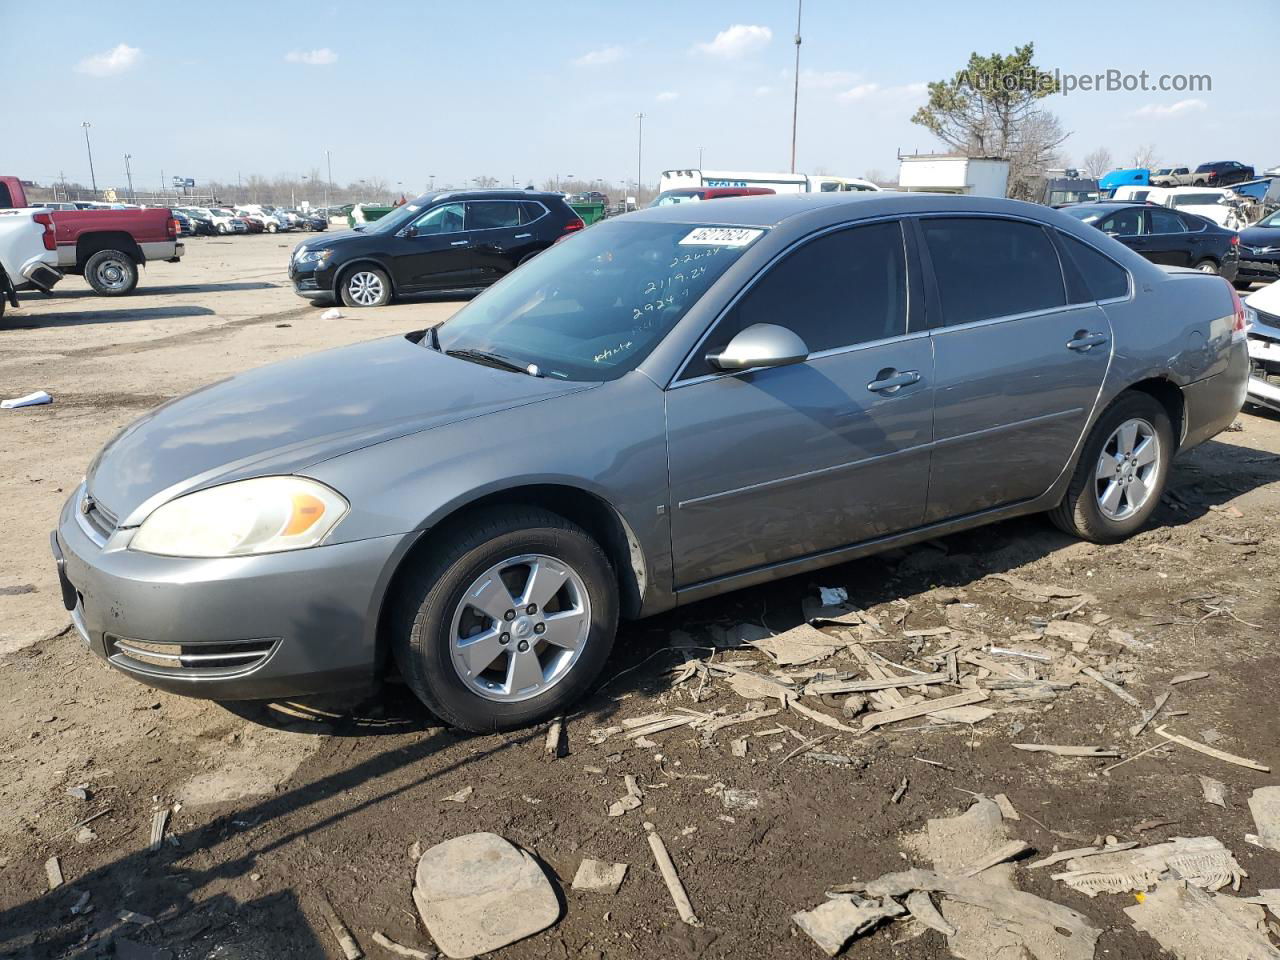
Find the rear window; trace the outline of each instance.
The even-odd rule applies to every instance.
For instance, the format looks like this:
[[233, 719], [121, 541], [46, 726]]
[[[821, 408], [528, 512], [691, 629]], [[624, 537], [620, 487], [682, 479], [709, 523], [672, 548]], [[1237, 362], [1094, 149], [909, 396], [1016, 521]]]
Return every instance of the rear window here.
[[[1083, 281], [1090, 299], [1105, 300], [1126, 297], [1129, 291], [1128, 273], [1113, 261], [1089, 245], [1060, 231], [1058, 235], [1069, 259]], [[1073, 297], [1073, 301], [1085, 298]]]
[[1029, 223], [989, 218], [942, 218], [921, 220], [941, 299], [944, 324], [948, 326], [1065, 306], [1066, 300], [1064, 281], [1057, 254], [1043, 227]]

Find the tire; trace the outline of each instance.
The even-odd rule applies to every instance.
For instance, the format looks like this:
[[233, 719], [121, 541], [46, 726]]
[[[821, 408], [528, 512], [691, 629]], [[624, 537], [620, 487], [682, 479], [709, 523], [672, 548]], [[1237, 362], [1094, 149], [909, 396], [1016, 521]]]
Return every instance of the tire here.
[[[605, 553], [585, 531], [556, 514], [534, 507], [499, 507], [481, 511], [440, 539], [440, 551], [403, 576], [394, 599], [392, 651], [404, 680], [425, 705], [447, 724], [478, 734], [518, 728], [559, 713], [589, 690], [608, 658], [618, 625], [617, 581]], [[548, 573], [552, 573], [550, 606], [557, 608], [543, 623], [540, 608], [530, 615], [516, 606], [528, 584], [531, 557], [542, 565], [539, 593], [546, 595]], [[570, 648], [539, 639], [549, 633], [556, 612], [560, 612], [561, 633], [573, 633], [576, 645]], [[463, 598], [480, 596], [479, 584], [495, 584], [490, 618]], [[522, 666], [542, 670], [524, 675], [531, 685], [521, 689], [517, 682], [516, 657]], [[489, 635], [489, 641], [473, 641], [476, 653], [464, 654], [463, 636]], [[500, 609], [510, 602], [514, 620]], [[491, 576], [498, 569], [506, 571], [504, 577]]]
[[1251, 290], [1253, 285], [1253, 281], [1249, 279], [1237, 279], [1232, 281], [1234, 287], [1239, 291], [1246, 292]]
[[391, 287], [388, 275], [380, 269], [369, 265], [360, 264], [346, 271], [339, 282], [339, 294], [344, 305], [353, 308], [382, 306], [389, 302], [391, 295]]
[[122, 251], [109, 249], [99, 251], [90, 256], [84, 267], [84, 278], [97, 293], [104, 296], [120, 296], [130, 293], [136, 288], [139, 278], [137, 264], [129, 254]]
[[227, 232], [227, 226], [221, 222], [216, 225], [216, 233], [219, 235], [225, 235]]
[[1217, 263], [1213, 259], [1206, 258], [1199, 261], [1194, 264], [1194, 269], [1198, 271], [1216, 275], [1219, 273], [1219, 268]]
[[[1063, 531], [1088, 541], [1101, 544], [1116, 543], [1129, 537], [1145, 524], [1158, 505], [1163, 494], [1174, 449], [1173, 429], [1165, 408], [1151, 396], [1135, 391], [1122, 394], [1101, 416], [1090, 431], [1071, 481], [1061, 503], [1050, 512], [1050, 519]], [[1111, 458], [1115, 436], [1121, 425], [1139, 423], [1137, 448], [1141, 459], [1143, 432], [1157, 441], [1150, 471], [1145, 463], [1132, 469], [1138, 493], [1122, 492], [1110, 516], [1100, 501], [1115, 481], [1100, 477], [1104, 452]], [[1121, 461], [1121, 491], [1125, 490], [1123, 479], [1127, 466]], [[1147, 492], [1139, 505], [1134, 503], [1141, 496], [1144, 485]], [[1125, 506], [1137, 506], [1128, 513]]]
[[273, 223], [266, 227], [267, 232], [273, 234], [278, 231], [278, 226]]

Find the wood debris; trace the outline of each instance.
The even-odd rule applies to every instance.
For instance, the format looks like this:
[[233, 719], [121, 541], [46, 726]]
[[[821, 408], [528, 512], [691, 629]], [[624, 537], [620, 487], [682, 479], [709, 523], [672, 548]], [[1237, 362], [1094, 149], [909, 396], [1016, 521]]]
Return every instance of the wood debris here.
[[1011, 840], [985, 854], [976, 862], [960, 871], [960, 875], [967, 877], [972, 877], [995, 865], [1000, 864], [1029, 852], [1033, 849], [1029, 844], [1018, 840]]
[[992, 799], [996, 802], [1004, 819], [1014, 821], [1020, 821], [1021, 817], [1006, 794], [1002, 793], [994, 794]]
[[909, 915], [928, 928], [935, 930], [948, 937], [954, 937], [957, 932], [955, 928], [949, 924], [937, 909], [929, 893], [922, 890], [916, 890], [908, 894], [904, 902]]
[[960, 694], [926, 701], [920, 703], [871, 714], [862, 719], [863, 730], [867, 731], [886, 724], [928, 715], [951, 708], [980, 703], [988, 699], [988, 693], [981, 689]]
[[871, 901], [864, 901], [851, 895], [843, 895], [832, 898], [812, 909], [793, 914], [792, 920], [804, 932], [829, 956], [836, 956], [851, 939], [868, 931], [887, 919], [905, 914], [906, 910], [889, 897]]
[[1135, 707], [1141, 708], [1141, 703], [1132, 695], [1116, 684], [1105, 678], [1102, 674], [1090, 667], [1084, 667], [1081, 672], [1105, 688], [1121, 700]]
[[909, 779], [904, 777], [891, 797], [891, 803], [896, 805], [901, 801], [906, 792], [909, 785]]
[[1232, 855], [1216, 838], [1206, 836], [1193, 838], [1178, 837], [1160, 844], [1118, 852], [1106, 852], [1082, 855], [1069, 860], [1066, 871], [1051, 876], [1090, 897], [1103, 893], [1118, 893], [1151, 889], [1169, 869], [1195, 886], [1217, 891], [1228, 884], [1237, 889], [1245, 873]]
[[1226, 807], [1226, 785], [1220, 781], [1203, 775], [1198, 775], [1198, 779], [1201, 785], [1203, 798], [1206, 802], [1224, 808]]
[[1179, 675], [1172, 678], [1169, 682], [1170, 686], [1178, 685], [1184, 683], [1208, 678], [1210, 674], [1204, 671], [1196, 671]]
[[1140, 846], [1136, 840], [1122, 843], [1101, 846], [1092, 846], [1056, 852], [1047, 857], [1029, 864], [1027, 869], [1038, 869], [1076, 858], [1099, 853], [1113, 853], [1128, 850]]
[[832, 638], [808, 624], [802, 624], [783, 633], [749, 642], [749, 645], [766, 653], [779, 666], [799, 666], [826, 659], [834, 654], [839, 645], [832, 642]]
[[158, 852], [162, 847], [170, 814], [170, 809], [166, 807], [154, 812], [150, 830], [149, 851], [153, 853]]
[[59, 858], [55, 855], [47, 859], [44, 866], [49, 890], [53, 890], [63, 885], [64, 881], [64, 877], [62, 872]]
[[338, 915], [327, 895], [322, 892], [319, 899], [321, 912], [328, 928], [338, 944], [346, 960], [361, 960], [364, 954], [351, 932]]
[[1053, 745], [1016, 743], [1011, 745], [1017, 749], [1028, 752], [1043, 752], [1062, 757], [1120, 757], [1118, 750], [1094, 746]]
[[1280, 952], [1271, 943], [1265, 931], [1264, 921], [1265, 915], [1260, 907], [1226, 895], [1205, 892], [1174, 878], [1161, 883], [1138, 903], [1124, 909], [1136, 929], [1148, 934], [1178, 960], [1197, 960], [1210, 957], [1237, 960], [1280, 960]]
[[989, 578], [1001, 581], [1010, 586], [1010, 593], [1020, 599], [1036, 603], [1042, 603], [1052, 599], [1085, 599], [1089, 602], [1096, 602], [1092, 595], [1076, 589], [1037, 584], [1007, 573], [989, 574]]
[[1214, 758], [1240, 766], [1266, 773], [1270, 773], [1270, 767], [1251, 760], [1230, 754], [1189, 739], [1183, 736], [1169, 733], [1163, 725], [1155, 728], [1155, 733], [1170, 741]]
[[1249, 800], [1249, 807], [1254, 820], [1257, 834], [1245, 834], [1246, 841], [1264, 848], [1280, 852], [1280, 785], [1255, 789]]
[[787, 708], [803, 715], [818, 723], [840, 731], [857, 735], [864, 732], [842, 723], [836, 719], [811, 708], [794, 699], [787, 701]]
[[1151, 710], [1144, 712], [1142, 720], [1140, 722], [1129, 729], [1130, 736], [1135, 738], [1141, 734], [1145, 729], [1154, 719], [1164, 707], [1171, 695], [1170, 693], [1166, 692], [1160, 695], [1155, 701]]
[[622, 798], [611, 803], [606, 814], [611, 818], [619, 817], [632, 810], [636, 809], [640, 806], [643, 794], [634, 775], [627, 774], [623, 777], [626, 793]]
[[[634, 740], [654, 734], [695, 723], [704, 718], [697, 715], [680, 713], [644, 718], [647, 722], [633, 726], [624, 734], [627, 739]], [[624, 720], [623, 725], [627, 726], [629, 721]]]
[[564, 719], [562, 715], [553, 719], [548, 728], [544, 744], [544, 754], [553, 759], [566, 755], [567, 751], [563, 750], [564, 732]]
[[614, 863], [584, 858], [580, 864], [572, 882], [573, 889], [611, 894], [616, 894], [624, 880], [629, 866], [624, 863]]
[[906, 687], [933, 685], [952, 682], [947, 672], [929, 674], [893, 677], [889, 676], [873, 679], [845, 680], [815, 680], [806, 685], [804, 693], [811, 696], [832, 695], [856, 692], [867, 692]]
[[437, 955], [433, 952], [421, 950], [404, 945], [390, 939], [376, 929], [370, 937], [377, 944], [392, 953], [413, 960], [436, 960]]
[[459, 804], [463, 804], [474, 794], [474, 789], [470, 784], [455, 793], [442, 798], [440, 802], [451, 802]]
[[656, 864], [682, 921], [690, 926], [701, 926], [667, 849], [665, 844], [652, 823], [645, 822], [644, 827], [649, 845]]

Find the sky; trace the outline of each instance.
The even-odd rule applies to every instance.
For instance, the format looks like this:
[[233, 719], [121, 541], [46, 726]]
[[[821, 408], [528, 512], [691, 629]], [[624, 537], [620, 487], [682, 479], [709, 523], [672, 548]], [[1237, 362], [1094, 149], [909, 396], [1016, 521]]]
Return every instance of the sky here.
[[[175, 175], [232, 181], [239, 175], [303, 175], [331, 160], [335, 183], [377, 176], [409, 193], [485, 175], [522, 185], [557, 176], [617, 182], [682, 166], [734, 170], [786, 170], [790, 163], [795, 0], [683, 3], [504, 2], [222, 0], [217, 5], [132, 2], [104, 17], [100, 4], [71, 0], [50, 4], [0, 0], [0, 82], [7, 116], [0, 147], [0, 172], [47, 184], [59, 177], [89, 182], [83, 123], [89, 121], [98, 185], [124, 187], [124, 153], [131, 154], [135, 185], [146, 190]], [[1248, 24], [1280, 23], [1280, 0], [1258, 0], [1254, 15], [1238, 15], [1245, 33], [1203, 21], [1204, 3], [1168, 0], [1139, 26], [1112, 2], [1035, 3], [869, 2], [806, 0], [802, 28], [797, 170], [849, 176], [896, 173], [898, 152], [931, 152], [940, 144], [908, 119], [925, 98], [925, 82], [951, 77], [972, 52], [1005, 52], [1033, 40], [1039, 67], [1073, 73], [1208, 74], [1211, 91], [1077, 92], [1045, 101], [1071, 135], [1061, 149], [1074, 164], [1101, 145], [1123, 164], [1145, 143], [1167, 164], [1234, 159], [1262, 168], [1280, 164], [1280, 96], [1274, 95], [1274, 66], [1248, 38]], [[644, 112], [641, 156], [636, 114]]]

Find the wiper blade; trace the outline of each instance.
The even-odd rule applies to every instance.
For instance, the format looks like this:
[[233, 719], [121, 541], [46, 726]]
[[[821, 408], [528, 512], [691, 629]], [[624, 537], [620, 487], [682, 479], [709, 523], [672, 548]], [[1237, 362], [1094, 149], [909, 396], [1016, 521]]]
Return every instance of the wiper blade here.
[[541, 376], [534, 364], [522, 364], [499, 354], [481, 350], [468, 349], [452, 349], [444, 351], [446, 355], [463, 359], [533, 376]]

